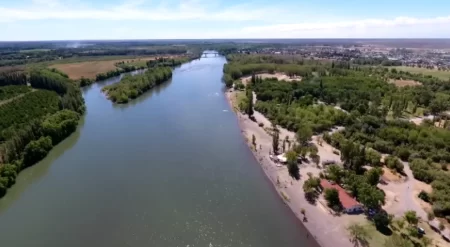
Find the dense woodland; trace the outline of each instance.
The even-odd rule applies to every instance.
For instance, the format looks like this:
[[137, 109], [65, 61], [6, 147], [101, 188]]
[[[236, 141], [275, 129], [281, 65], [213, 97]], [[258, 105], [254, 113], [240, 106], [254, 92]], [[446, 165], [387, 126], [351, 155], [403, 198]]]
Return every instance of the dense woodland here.
[[116, 103], [121, 104], [126, 103], [130, 100], [136, 98], [152, 88], [166, 81], [172, 77], [172, 68], [180, 65], [190, 60], [191, 59], [182, 57], [180, 58], [161, 58], [147, 61], [148, 70], [144, 73], [140, 75], [133, 75], [135, 76], [128, 75], [122, 78], [120, 82], [115, 84], [104, 87], [102, 90], [107, 93], [109, 99]]
[[[368, 165], [375, 167], [385, 165], [401, 174], [405, 165], [400, 161], [409, 162], [416, 179], [432, 184], [433, 192], [430, 196], [430, 201], [433, 205], [434, 213], [439, 216], [450, 216], [450, 173], [447, 168], [450, 163], [450, 132], [447, 115], [443, 112], [450, 109], [450, 81], [443, 81], [433, 77], [380, 67], [361, 66], [355, 63], [308, 60], [292, 56], [236, 55], [228, 55], [229, 62], [224, 68], [224, 82], [230, 88], [233, 84], [237, 90], [244, 88], [239, 79], [243, 76], [254, 75], [245, 90], [256, 93], [258, 100], [254, 108], [276, 123], [298, 134], [310, 130], [317, 134], [326, 133], [334, 126], [343, 126], [345, 129], [332, 135], [325, 134], [322, 138], [340, 150], [345, 169], [334, 166], [324, 175], [341, 184], [362, 203], [370, 208], [376, 208], [384, 204], [384, 196], [375, 186], [380, 175], [374, 171], [367, 172], [361, 167]], [[291, 76], [301, 76], [301, 81], [290, 82], [259, 78], [257, 73], [272, 73], [283, 72]], [[444, 121], [439, 127], [435, 127], [433, 120], [426, 120], [419, 126], [409, 122], [407, 118], [433, 113], [432, 119]], [[422, 84], [417, 86], [396, 87], [391, 81], [396, 79], [413, 80]], [[244, 100], [241, 104], [241, 110], [251, 115], [248, 109], [249, 100]], [[317, 181], [311, 180], [305, 190], [312, 192]], [[380, 163], [381, 154], [390, 155]]]
[[126, 103], [130, 100], [136, 98], [152, 88], [166, 81], [171, 78], [172, 74], [172, 69], [169, 67], [157, 67], [155, 68], [150, 68], [144, 73], [140, 75], [130, 76], [132, 75], [127, 75], [121, 79], [121, 81], [112, 85], [107, 86], [102, 89], [107, 94], [109, 99], [114, 102], [120, 104]]
[[[115, 65], [119, 68], [105, 73], [100, 73], [96, 75], [96, 81], [105, 80], [117, 76], [123, 73], [129, 72], [142, 69], [165, 66], [174, 67], [180, 65], [196, 57], [178, 57], [176, 58], [159, 58], [154, 60], [150, 60], [145, 63], [145, 65], [136, 65], [132, 63], [120, 62]], [[87, 79], [82, 78], [80, 82], [80, 86], [85, 86], [93, 83]]]
[[[18, 173], [25, 168], [30, 166], [43, 159], [54, 146], [75, 131], [79, 119], [85, 108], [80, 89], [64, 75], [54, 70], [42, 69], [29, 72], [19, 71], [3, 72], [0, 76], [1, 85], [0, 89], [1, 95], [6, 95], [13, 101], [0, 104], [0, 197], [6, 193], [7, 188], [12, 186]], [[11, 98], [26, 93], [23, 97]]]
[[22, 85], [23, 86], [9, 85], [11, 86], [6, 86], [0, 87], [0, 102], [4, 100], [10, 99], [23, 94], [30, 92], [31, 90], [28, 86]]

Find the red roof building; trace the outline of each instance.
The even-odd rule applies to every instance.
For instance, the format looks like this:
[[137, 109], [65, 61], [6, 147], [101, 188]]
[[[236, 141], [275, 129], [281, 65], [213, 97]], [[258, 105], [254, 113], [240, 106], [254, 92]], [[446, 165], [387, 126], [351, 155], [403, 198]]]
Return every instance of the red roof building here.
[[362, 212], [362, 207], [360, 203], [358, 202], [350, 195], [340, 186], [339, 185], [330, 183], [328, 180], [322, 179], [321, 182], [321, 186], [325, 189], [330, 189], [335, 188], [338, 192], [340, 201], [346, 213], [358, 213]]

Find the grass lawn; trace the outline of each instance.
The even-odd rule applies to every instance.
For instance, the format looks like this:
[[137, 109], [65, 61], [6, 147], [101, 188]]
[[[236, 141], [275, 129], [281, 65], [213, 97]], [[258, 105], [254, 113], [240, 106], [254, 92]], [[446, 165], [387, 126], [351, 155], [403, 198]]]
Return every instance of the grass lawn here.
[[387, 236], [378, 231], [375, 226], [371, 223], [368, 223], [368, 224], [364, 226], [369, 234], [370, 238], [366, 240], [368, 241], [370, 247], [383, 247], [386, 240], [387, 238], [388, 240], [389, 236]]
[[439, 78], [443, 80], [449, 80], [450, 78], [450, 71], [440, 71], [436, 69], [430, 69], [414, 67], [404, 66], [393, 66], [391, 67], [387, 67], [391, 69], [394, 68], [398, 69], [396, 70], [408, 71], [406, 72], [416, 73], [420, 73], [426, 75], [430, 75]]

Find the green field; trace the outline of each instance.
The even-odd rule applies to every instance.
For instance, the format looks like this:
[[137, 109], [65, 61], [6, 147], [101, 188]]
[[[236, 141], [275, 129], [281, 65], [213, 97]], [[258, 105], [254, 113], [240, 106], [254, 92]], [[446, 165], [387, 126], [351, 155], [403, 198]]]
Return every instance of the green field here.
[[416, 73], [420, 74], [429, 75], [436, 77], [443, 80], [449, 80], [450, 78], [450, 71], [442, 71], [435, 69], [430, 69], [414, 67], [404, 66], [393, 66], [387, 68], [394, 68], [398, 70], [406, 71], [412, 73]]

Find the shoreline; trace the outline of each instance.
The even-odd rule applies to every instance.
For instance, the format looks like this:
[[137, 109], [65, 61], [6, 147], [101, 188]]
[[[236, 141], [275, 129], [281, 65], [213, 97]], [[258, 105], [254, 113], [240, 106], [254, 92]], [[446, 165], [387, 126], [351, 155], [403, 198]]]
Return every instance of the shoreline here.
[[[272, 184], [273, 188], [279, 196], [283, 203], [288, 206], [303, 228], [306, 232], [308, 243], [314, 246], [327, 247], [334, 247], [336, 246], [349, 247], [353, 246], [340, 226], [344, 222], [328, 213], [318, 202], [317, 205], [312, 205], [305, 200], [302, 186], [309, 168], [300, 167], [301, 175], [301, 179], [297, 181], [291, 178], [288, 173], [286, 166], [278, 167], [269, 159], [269, 152], [271, 148], [271, 143], [272, 137], [261, 127], [257, 124], [261, 121], [255, 122], [251, 121], [248, 117], [237, 110], [232, 99], [235, 95], [234, 90], [230, 91], [228, 88], [224, 93], [229, 106], [236, 116], [237, 121], [242, 135], [250, 150], [266, 176], [266, 177]], [[294, 134], [285, 129], [280, 128], [280, 140], [285, 135], [290, 136], [291, 141]], [[256, 148], [251, 144], [252, 135], [256, 136]], [[304, 221], [304, 217], [302, 214], [302, 208], [306, 211], [305, 215], [308, 221]], [[255, 111], [259, 118], [264, 118], [263, 115]], [[268, 119], [259, 119], [264, 121], [266, 127]]]

